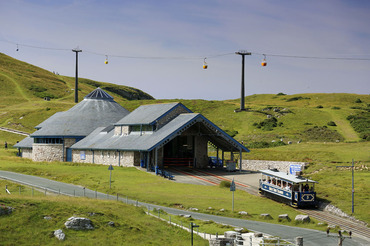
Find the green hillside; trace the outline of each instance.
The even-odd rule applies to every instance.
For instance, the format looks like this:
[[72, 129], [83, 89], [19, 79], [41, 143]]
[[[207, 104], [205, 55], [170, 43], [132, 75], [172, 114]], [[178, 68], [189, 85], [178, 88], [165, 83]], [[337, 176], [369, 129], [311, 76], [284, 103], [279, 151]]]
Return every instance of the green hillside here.
[[[0, 126], [19, 130], [27, 132], [33, 132], [35, 126], [58, 111], [66, 111], [74, 105], [74, 96], [75, 78], [59, 75], [24, 62], [19, 61], [4, 54], [0, 53], [0, 96], [2, 100], [0, 102]], [[90, 80], [89, 79], [79, 78], [79, 102], [86, 95], [99, 86], [113, 96], [118, 103], [124, 104], [124, 101], [145, 99], [150, 100], [154, 98], [148, 94], [135, 88]], [[44, 97], [49, 97], [51, 101], [45, 101]]]
[[[309, 167], [304, 174], [319, 182], [317, 188], [319, 197], [327, 200], [338, 206], [346, 212], [350, 214], [351, 204], [351, 170], [339, 170], [336, 166], [340, 163], [344, 165], [350, 165], [352, 159], [355, 159], [356, 195], [356, 217], [369, 222], [369, 217], [366, 209], [370, 206], [367, 189], [370, 185], [368, 171], [370, 160], [370, 96], [354, 94], [307, 94], [287, 95], [280, 93], [276, 95], [268, 94], [247, 96], [245, 99], [247, 111], [237, 113], [233, 111], [240, 107], [238, 99], [234, 100], [220, 101], [168, 99], [155, 100], [149, 95], [134, 88], [94, 81], [87, 79], [80, 79], [79, 96], [80, 100], [98, 86], [105, 90], [114, 97], [117, 102], [127, 109], [131, 111], [143, 104], [179, 101], [193, 111], [202, 114], [236, 139], [242, 142], [252, 150], [244, 158], [249, 159], [291, 161], [302, 161], [310, 163]], [[74, 106], [74, 78], [59, 75], [17, 60], [0, 53], [0, 126], [20, 130], [30, 133], [35, 131], [34, 127], [55, 113], [67, 110]], [[25, 137], [0, 131], [0, 143], [8, 142], [9, 147]], [[44, 101], [45, 96], [51, 97], [51, 101]], [[5, 156], [0, 150], [0, 156]], [[337, 180], [333, 177], [342, 177]], [[24, 165], [29, 166], [29, 162]]]

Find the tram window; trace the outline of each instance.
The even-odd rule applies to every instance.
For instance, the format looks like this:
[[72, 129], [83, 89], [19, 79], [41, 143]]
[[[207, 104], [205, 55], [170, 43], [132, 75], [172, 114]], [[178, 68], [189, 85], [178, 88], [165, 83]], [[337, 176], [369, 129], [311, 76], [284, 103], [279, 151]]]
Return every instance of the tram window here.
[[274, 177], [272, 180], [272, 184], [275, 185], [276, 185], [276, 179]]

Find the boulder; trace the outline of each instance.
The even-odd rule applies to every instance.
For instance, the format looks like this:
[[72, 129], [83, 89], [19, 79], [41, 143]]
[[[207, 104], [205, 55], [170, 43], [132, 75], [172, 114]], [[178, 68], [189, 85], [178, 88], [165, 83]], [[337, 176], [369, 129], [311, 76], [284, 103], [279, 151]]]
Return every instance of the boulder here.
[[265, 214], [261, 214], [260, 217], [264, 219], [272, 219], [271, 215], [267, 213], [263, 213]]
[[58, 240], [63, 241], [65, 240], [65, 233], [60, 229], [54, 231], [54, 235]]
[[310, 222], [310, 217], [307, 215], [298, 215], [295, 217], [295, 221], [306, 223]]
[[282, 214], [277, 217], [281, 220], [286, 220], [290, 221], [290, 219], [288, 215], [289, 214]]
[[257, 232], [255, 234], [254, 232], [254, 237], [263, 237], [263, 233]]
[[227, 231], [225, 232], [224, 233], [224, 237], [227, 238], [231, 238], [236, 239], [236, 237], [238, 233], [234, 231]]
[[244, 211], [240, 211], [239, 214], [242, 215], [248, 215], [248, 212]]
[[222, 208], [223, 209], [218, 210], [221, 212], [224, 212], [226, 210]]
[[44, 219], [47, 220], [51, 220], [53, 218], [49, 216], [44, 216]]
[[115, 227], [115, 223], [113, 221], [109, 221], [107, 224], [108, 226]]
[[183, 215], [184, 218], [191, 218], [193, 216], [189, 215]]
[[94, 229], [94, 228], [90, 219], [81, 217], [70, 217], [65, 223], [65, 225], [67, 229], [82, 230], [89, 230]]
[[0, 205], [0, 216], [3, 215], [8, 215], [12, 213], [13, 209], [12, 207], [8, 206]]

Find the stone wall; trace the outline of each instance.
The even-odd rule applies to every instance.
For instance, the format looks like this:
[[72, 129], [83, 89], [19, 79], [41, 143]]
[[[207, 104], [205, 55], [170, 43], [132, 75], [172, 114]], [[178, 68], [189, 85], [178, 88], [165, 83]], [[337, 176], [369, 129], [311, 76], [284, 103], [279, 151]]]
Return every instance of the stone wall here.
[[184, 113], [188, 113], [188, 111], [184, 108], [181, 106], [179, 106], [177, 107], [171, 111], [166, 115], [160, 119], [157, 123], [157, 129], [161, 128], [163, 126], [176, 117], [180, 114]]
[[282, 172], [289, 172], [289, 168], [291, 164], [300, 165], [302, 166], [302, 171], [307, 164], [308, 163], [300, 162], [278, 161], [274, 161], [256, 160], [243, 160], [242, 163], [242, 169], [244, 170], [248, 170], [255, 171], [268, 169], [273, 168], [275, 168]]
[[207, 155], [208, 147], [208, 139], [205, 137], [200, 136], [196, 136], [195, 139], [195, 146], [194, 146], [196, 162], [197, 162], [196, 165], [197, 168], [206, 168], [208, 165], [208, 153]]
[[84, 151], [78, 150], [72, 150], [72, 158], [73, 162], [84, 163], [90, 163], [107, 165], [120, 166], [131, 167], [140, 165], [140, 152], [124, 151], [106, 151], [96, 150], [92, 151], [88, 150]]
[[35, 144], [34, 142], [32, 152], [32, 160], [35, 161], [63, 161], [63, 144]]
[[32, 149], [30, 148], [22, 148], [21, 151], [21, 157], [24, 158], [32, 159]]

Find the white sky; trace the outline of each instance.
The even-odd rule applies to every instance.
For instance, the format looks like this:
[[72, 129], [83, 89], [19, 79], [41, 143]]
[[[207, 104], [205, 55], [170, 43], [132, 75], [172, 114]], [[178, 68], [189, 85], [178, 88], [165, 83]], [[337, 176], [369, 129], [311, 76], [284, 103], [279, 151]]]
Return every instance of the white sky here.
[[[67, 0], [63, 1], [43, 0], [0, 0], [0, 52], [51, 71], [57, 71], [60, 75], [75, 76], [75, 54], [70, 50], [78, 46], [82, 51], [79, 55], [79, 77], [136, 87], [159, 99], [168, 98], [220, 100], [240, 98], [241, 64], [241, 56], [233, 54], [240, 49], [251, 51], [252, 56], [246, 56], [245, 75], [245, 95], [283, 92], [287, 94], [308, 93], [347, 93], [370, 94], [370, 1], [362, 0], [315, 0], [307, 1], [287, 0], [283, 1], [273, 0], [146, 0], [115, 0], [111, 1], [91, 0]], [[272, 56], [273, 54], [295, 56], [366, 58], [362, 61], [352, 60], [307, 59]], [[267, 67], [261, 67], [262, 54], [267, 54]], [[135, 59], [126, 57], [161, 57], [165, 59]], [[202, 70], [203, 57], [207, 57], [208, 69]], [[32, 48], [27, 46], [62, 49], [62, 50]], [[108, 55], [109, 65], [104, 64], [105, 54]], [[19, 52], [15, 50], [19, 43]]]

